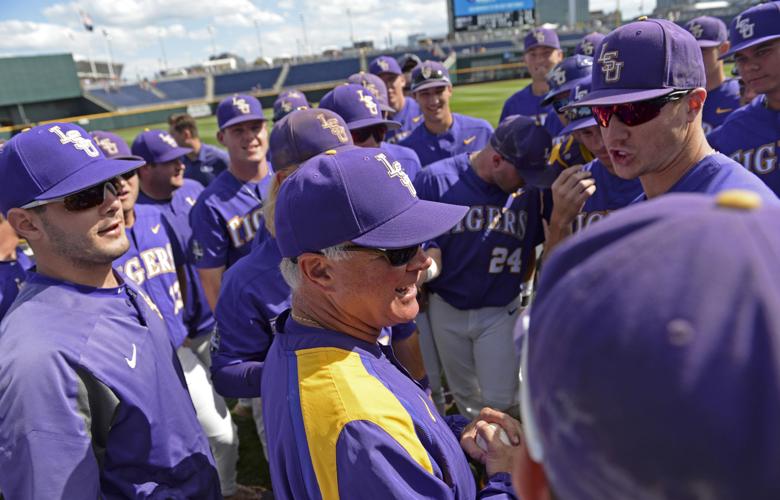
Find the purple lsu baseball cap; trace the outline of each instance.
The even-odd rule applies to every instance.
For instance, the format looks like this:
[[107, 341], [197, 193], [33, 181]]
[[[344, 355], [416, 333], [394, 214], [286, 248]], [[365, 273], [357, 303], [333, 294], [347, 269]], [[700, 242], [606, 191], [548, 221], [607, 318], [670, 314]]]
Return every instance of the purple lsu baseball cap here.
[[147, 164], [157, 164], [166, 163], [177, 159], [191, 152], [192, 148], [179, 147], [174, 138], [166, 131], [157, 129], [155, 130], [147, 130], [138, 135], [133, 142], [132, 147], [132, 153], [137, 156], [141, 157]]
[[643, 19], [619, 27], [607, 35], [598, 47], [592, 79], [592, 90], [589, 95], [574, 106], [612, 105], [646, 100], [660, 97], [679, 89], [692, 89], [706, 86], [706, 77], [700, 48], [695, 38], [686, 30], [670, 21], [655, 19]]
[[369, 72], [375, 75], [379, 75], [383, 73], [390, 73], [398, 75], [404, 74], [403, 73], [400, 66], [394, 58], [387, 56], [379, 56], [371, 61], [369, 65]]
[[537, 46], [552, 47], [550, 48], [560, 49], [560, 42], [556, 31], [552, 29], [539, 27], [530, 31], [524, 38], [524, 50], [527, 51]]
[[743, 49], [780, 37], [780, 1], [774, 1], [754, 6], [742, 12], [731, 21], [729, 29], [730, 47], [729, 51], [720, 58], [728, 57]]
[[248, 121], [257, 120], [265, 120], [265, 118], [262, 107], [259, 101], [253, 96], [237, 94], [221, 101], [216, 110], [218, 126], [221, 130], [236, 124]]
[[35, 201], [51, 200], [72, 194], [142, 166], [144, 160], [114, 159], [107, 158], [86, 131], [73, 123], [50, 123], [34, 127], [13, 137], [0, 148], [0, 210], [5, 215], [10, 208], [21, 207]]
[[353, 145], [352, 137], [344, 120], [337, 114], [326, 108], [295, 110], [274, 124], [269, 139], [270, 160], [275, 170], [301, 164], [316, 155], [327, 151]]
[[107, 158], [116, 159], [122, 159], [143, 160], [140, 157], [133, 155], [127, 143], [119, 135], [106, 131], [91, 131], [92, 138]]
[[[566, 135], [570, 134], [574, 131], [588, 128], [594, 126], [598, 126], [590, 108], [586, 107], [574, 107], [569, 109], [566, 113], [575, 113], [575, 118], [571, 117], [569, 122], [559, 133], [559, 135]], [[585, 77], [571, 90], [569, 97], [571, 103], [576, 103], [584, 99], [590, 91], [592, 82], [591, 77]]]
[[331, 110], [342, 117], [350, 130], [377, 125], [385, 125], [390, 129], [399, 128], [401, 124], [397, 122], [383, 118], [379, 104], [368, 89], [356, 84], [345, 84], [336, 87], [322, 98], [318, 108]]
[[430, 240], [452, 228], [466, 213], [468, 207], [419, 200], [411, 180], [397, 161], [384, 150], [376, 148], [343, 148], [319, 155], [307, 161], [283, 183], [278, 194], [275, 218], [277, 242], [282, 256], [292, 258], [306, 252], [316, 252], [328, 247], [350, 241], [359, 245], [376, 248], [403, 248]]
[[451, 86], [448, 69], [442, 63], [435, 61], [425, 61], [414, 68], [411, 73], [411, 91], [414, 92], [430, 88]]
[[273, 119], [275, 122], [280, 120], [288, 114], [295, 110], [300, 110], [309, 109], [311, 106], [303, 92], [296, 90], [285, 90], [278, 95], [273, 105]]
[[595, 55], [596, 46], [604, 39], [605, 35], [597, 32], [593, 32], [584, 36], [577, 44], [575, 48], [575, 55], [579, 54], [592, 57]]
[[780, 456], [780, 337], [780, 234], [776, 229], [780, 214], [778, 204], [763, 205], [759, 197], [747, 191], [724, 191], [715, 197], [701, 194], [671, 194], [620, 210], [563, 243], [548, 259], [532, 309], [523, 366], [522, 412], [530, 456], [543, 467], [552, 487], [561, 498], [596, 500], [651, 498], [764, 499], [780, 498], [775, 457]]
[[581, 55], [575, 55], [566, 58], [555, 66], [547, 75], [546, 79], [550, 89], [543, 99], [542, 104], [547, 105], [558, 95], [562, 93], [568, 93], [581, 79], [591, 77], [593, 66], [593, 61], [592, 57]]
[[706, 48], [719, 46], [728, 39], [727, 27], [723, 21], [717, 18], [709, 16], [702, 16], [689, 20], [685, 25], [685, 29], [693, 35], [700, 47]]
[[347, 79], [347, 83], [360, 85], [370, 91], [371, 93], [379, 104], [382, 111], [394, 113], [396, 110], [389, 105], [389, 101], [387, 88], [383, 80], [375, 74], [363, 72], [359, 72], [349, 76]]
[[547, 166], [547, 157], [551, 148], [551, 138], [544, 126], [530, 117], [519, 115], [511, 115], [503, 120], [496, 129], [490, 139], [490, 146], [504, 158], [515, 166], [526, 183], [532, 186], [540, 188], [549, 188], [561, 171]]

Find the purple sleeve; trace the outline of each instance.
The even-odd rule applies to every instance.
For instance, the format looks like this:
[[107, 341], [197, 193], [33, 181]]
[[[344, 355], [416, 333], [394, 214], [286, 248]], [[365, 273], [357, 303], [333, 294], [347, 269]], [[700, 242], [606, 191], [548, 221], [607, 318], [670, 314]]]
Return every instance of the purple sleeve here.
[[417, 330], [416, 322], [413, 320], [406, 323], [399, 324], [392, 327], [392, 341], [394, 342], [407, 339]]
[[489, 479], [487, 483], [477, 496], [478, 499], [517, 499], [517, 496], [515, 495], [511, 480], [511, 474], [504, 472], [493, 474]]
[[201, 198], [197, 202], [190, 213], [190, 222], [192, 229], [192, 236], [190, 244], [190, 258], [197, 268], [218, 268], [227, 264], [227, 256], [229, 245], [228, 236], [221, 217], [215, 208], [208, 204], [208, 199]]

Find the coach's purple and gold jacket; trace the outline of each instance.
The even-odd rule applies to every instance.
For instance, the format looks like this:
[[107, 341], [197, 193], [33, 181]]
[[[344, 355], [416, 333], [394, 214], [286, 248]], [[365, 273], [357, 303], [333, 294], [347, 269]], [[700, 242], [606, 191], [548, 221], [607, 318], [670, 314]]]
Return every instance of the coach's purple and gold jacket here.
[[439, 414], [425, 392], [405, 372], [388, 348], [356, 339], [342, 333], [304, 326], [294, 321], [284, 313], [277, 322], [279, 329], [268, 355], [263, 376], [263, 408], [274, 497], [280, 499], [382, 499], [421, 498], [440, 499], [513, 498], [512, 487], [505, 474], [496, 474], [477, 498], [472, 473], [457, 439], [446, 421]]
[[30, 271], [20, 294], [0, 326], [0, 488], [7, 499], [221, 498], [218, 478], [207, 440], [198, 422], [180, 366], [159, 312], [149, 307], [148, 300], [134, 285], [122, 284], [115, 288], [95, 288], [59, 281]]

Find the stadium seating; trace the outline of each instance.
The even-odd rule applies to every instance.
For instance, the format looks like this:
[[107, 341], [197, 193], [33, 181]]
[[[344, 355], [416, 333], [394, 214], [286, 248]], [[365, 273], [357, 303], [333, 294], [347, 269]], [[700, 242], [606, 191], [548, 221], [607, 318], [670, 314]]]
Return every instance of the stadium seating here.
[[284, 83], [285, 86], [294, 86], [341, 80], [345, 79], [350, 75], [360, 71], [360, 60], [356, 58], [335, 60], [301, 64], [290, 67], [289, 73]]
[[188, 100], [202, 98], [205, 96], [205, 77], [198, 77], [192, 78], [176, 80], [162, 81], [157, 82], [156, 88], [164, 94], [171, 100]]
[[142, 88], [137, 84], [132, 85], [127, 85], [108, 90], [104, 89], [91, 89], [88, 93], [105, 102], [115, 107], [128, 107], [158, 104], [165, 101], [150, 91]]
[[235, 72], [215, 75], [214, 80], [214, 94], [218, 96], [221, 95], [243, 92], [248, 92], [254, 89], [270, 90], [276, 82], [281, 71], [281, 66], [275, 68]]

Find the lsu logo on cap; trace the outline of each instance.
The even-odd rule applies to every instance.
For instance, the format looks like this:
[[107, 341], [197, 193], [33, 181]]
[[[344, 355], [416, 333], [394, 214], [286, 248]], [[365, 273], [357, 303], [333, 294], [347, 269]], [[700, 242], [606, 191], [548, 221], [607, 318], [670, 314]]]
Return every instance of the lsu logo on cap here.
[[118, 154], [118, 146], [110, 139], [106, 137], [96, 139], [97, 145], [103, 150], [105, 154], [110, 155], [114, 155]]
[[291, 102], [284, 100], [286, 101], [282, 101], [281, 106], [282, 110], [287, 113], [291, 112], [293, 106]]
[[245, 99], [234, 96], [232, 99], [232, 103], [235, 108], [239, 110], [243, 114], [248, 114], [250, 111], [250, 107], [248, 103], [247, 103]]
[[533, 35], [537, 42], [538, 43], [544, 43], [545, 39], [545, 37], [544, 32], [540, 31], [535, 31]]
[[423, 78], [428, 79], [432, 76], [432, 71], [430, 67], [428, 66], [423, 65], [421, 69], [421, 73], [423, 77]]
[[288, 92], [287, 96], [293, 98], [301, 98], [304, 96], [299, 92], [294, 90]]
[[750, 23], [750, 18], [744, 18], [744, 20], [741, 15], [736, 18], [735, 28], [740, 34], [743, 39], [747, 39], [753, 37], [754, 33], [754, 29], [755, 23]]
[[78, 130], [69, 130], [64, 133], [61, 129], [59, 125], [48, 128], [48, 131], [57, 135], [62, 145], [63, 144], [72, 144], [75, 149], [85, 152], [90, 157], [94, 158], [100, 156], [100, 153], [96, 145], [88, 138], [83, 137]]
[[583, 55], [592, 56], [595, 50], [595, 47], [592, 42], [586, 40], [582, 42], [581, 48]]
[[551, 71], [549, 75], [549, 79], [554, 82], [557, 86], [561, 86], [566, 83], [566, 74], [564, 69], [560, 66], [555, 68]]
[[703, 35], [703, 28], [700, 24], [696, 23], [694, 23], [689, 26], [689, 31], [696, 39], [700, 39]]
[[574, 95], [575, 93], [575, 102], [580, 100], [585, 97], [584, 96], [588, 94], [589, 92], [588, 88], [584, 86], [579, 85], [575, 87]]
[[624, 65], [624, 62], [617, 59], [618, 55], [618, 50], [606, 52], [607, 44], [605, 43], [602, 48], [602, 51], [598, 61], [601, 65], [601, 70], [604, 75], [604, 81], [608, 83], [618, 82], [621, 76], [621, 72]]
[[386, 61], [382, 59], [379, 59], [377, 63], [382, 70], [384, 71], [388, 71], [389, 69], [389, 63]]
[[159, 138], [169, 146], [173, 148], [179, 147], [178, 146], [175, 140], [167, 133], [163, 132], [159, 134]]
[[323, 113], [316, 115], [321, 124], [322, 128], [328, 130], [342, 143], [348, 143], [348, 138], [347, 133], [344, 127], [340, 125], [336, 118], [326, 119]]
[[375, 159], [379, 161], [387, 170], [388, 177], [393, 178], [399, 178], [402, 185], [408, 189], [412, 197], [417, 197], [416, 191], [411, 180], [408, 175], [407, 175], [398, 161], [393, 161], [391, 164], [384, 152], [375, 156]]
[[379, 112], [377, 104], [375, 103], [372, 95], [365, 95], [362, 90], [359, 90], [358, 93], [360, 97], [360, 102], [362, 102], [366, 107], [372, 115], [378, 115]]

